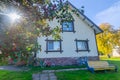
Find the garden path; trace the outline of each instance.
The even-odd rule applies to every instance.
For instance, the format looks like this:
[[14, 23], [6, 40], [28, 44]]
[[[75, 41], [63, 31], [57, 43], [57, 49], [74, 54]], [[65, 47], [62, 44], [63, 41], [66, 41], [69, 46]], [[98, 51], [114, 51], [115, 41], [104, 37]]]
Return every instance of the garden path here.
[[15, 71], [26, 71], [30, 70], [26, 67], [19, 67], [12, 65], [9, 65], [5, 66], [0, 66], [0, 70], [4, 70]]

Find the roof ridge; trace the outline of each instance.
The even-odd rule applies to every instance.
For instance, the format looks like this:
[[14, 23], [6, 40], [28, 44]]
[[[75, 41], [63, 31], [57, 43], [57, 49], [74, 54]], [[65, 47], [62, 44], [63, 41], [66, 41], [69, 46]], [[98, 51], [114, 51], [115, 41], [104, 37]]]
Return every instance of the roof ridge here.
[[[70, 2], [68, 0], [64, 3], [66, 4], [66, 3], [70, 5], [78, 11], [79, 13], [80, 14], [92, 24], [93, 24], [93, 28], [94, 26], [100, 31], [95, 33], [98, 34], [104, 31], [101, 29], [91, 20], [84, 14], [78, 9]], [[95, 29], [94, 27], [95, 31], [98, 31]], [[91, 25], [91, 27], [92, 27], [92, 26]]]

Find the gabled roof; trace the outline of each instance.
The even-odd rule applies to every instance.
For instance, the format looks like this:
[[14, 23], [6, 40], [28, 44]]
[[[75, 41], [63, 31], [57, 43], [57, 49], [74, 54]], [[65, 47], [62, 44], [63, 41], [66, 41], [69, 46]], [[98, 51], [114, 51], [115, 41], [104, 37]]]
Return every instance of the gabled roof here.
[[92, 21], [85, 15], [81, 12], [80, 11], [79, 9], [78, 9], [68, 1], [67, 0], [68, 5], [69, 5], [74, 9], [78, 11], [79, 15], [82, 19], [84, 21], [93, 29], [95, 30], [95, 34], [99, 34], [99, 33], [103, 32], [102, 29], [101, 29]]

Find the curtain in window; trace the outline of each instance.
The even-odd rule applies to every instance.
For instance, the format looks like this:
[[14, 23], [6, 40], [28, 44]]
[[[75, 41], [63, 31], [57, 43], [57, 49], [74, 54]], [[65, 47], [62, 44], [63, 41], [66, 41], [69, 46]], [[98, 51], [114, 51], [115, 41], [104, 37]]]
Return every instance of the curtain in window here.
[[48, 44], [48, 50], [60, 50], [60, 42], [58, 41], [49, 41]]
[[54, 43], [54, 50], [60, 50], [60, 42], [56, 41]]
[[48, 44], [48, 50], [54, 50], [54, 46], [52, 41], [49, 41]]
[[82, 42], [77, 42], [78, 50], [87, 50], [87, 43], [85, 42], [80, 41]]

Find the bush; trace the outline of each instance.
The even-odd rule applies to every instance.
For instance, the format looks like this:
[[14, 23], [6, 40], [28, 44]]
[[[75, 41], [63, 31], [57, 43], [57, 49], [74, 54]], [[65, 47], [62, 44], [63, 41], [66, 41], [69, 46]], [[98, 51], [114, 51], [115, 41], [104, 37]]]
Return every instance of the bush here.
[[15, 62], [17, 63], [14, 65], [19, 66], [25, 66], [27, 64], [26, 61], [22, 60], [22, 61]]

